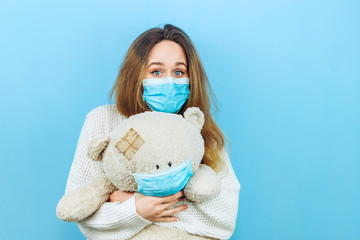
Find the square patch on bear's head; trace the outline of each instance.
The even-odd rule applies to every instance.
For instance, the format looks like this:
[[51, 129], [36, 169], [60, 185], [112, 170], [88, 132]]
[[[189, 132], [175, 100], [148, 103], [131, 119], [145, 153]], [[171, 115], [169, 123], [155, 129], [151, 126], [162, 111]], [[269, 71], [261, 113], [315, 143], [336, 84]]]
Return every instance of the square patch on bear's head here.
[[125, 137], [124, 137], [118, 142], [117, 142], [116, 146], [125, 156], [128, 160], [132, 160], [131, 159], [135, 153], [139, 150], [139, 148], [144, 142], [144, 141], [136, 131], [132, 128], [131, 128], [127, 133]]

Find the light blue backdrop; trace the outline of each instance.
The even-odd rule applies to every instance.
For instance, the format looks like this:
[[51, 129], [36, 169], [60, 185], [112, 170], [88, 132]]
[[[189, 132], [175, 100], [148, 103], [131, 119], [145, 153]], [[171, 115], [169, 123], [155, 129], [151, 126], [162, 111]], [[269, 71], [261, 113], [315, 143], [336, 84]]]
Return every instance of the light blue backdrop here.
[[231, 160], [241, 185], [237, 227], [232, 239], [258, 240], [317, 239], [335, 240], [342, 239], [353, 240], [360, 239], [360, 58], [360, 2], [355, 0], [285, 1], [252, 0], [240, 1], [95, 1], [91, 0], [63, 1], [2, 1], [0, 3], [0, 70], [1, 138], [0, 142], [1, 158], [0, 239], [84, 239], [75, 224], [61, 222], [55, 215], [56, 204], [62, 195], [80, 132], [86, 113], [95, 107], [107, 103], [107, 95], [114, 81], [121, 62], [131, 42], [142, 32], [165, 23], [171, 23], [185, 30], [197, 47], [221, 107], [216, 119], [232, 143]]

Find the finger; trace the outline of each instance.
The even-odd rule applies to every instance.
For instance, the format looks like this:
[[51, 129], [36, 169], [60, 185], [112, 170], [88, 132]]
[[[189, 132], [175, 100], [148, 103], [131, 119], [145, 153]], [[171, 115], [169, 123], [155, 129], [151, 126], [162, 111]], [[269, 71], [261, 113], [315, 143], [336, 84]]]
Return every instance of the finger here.
[[179, 198], [183, 196], [184, 195], [183, 192], [184, 191], [180, 191], [176, 193], [175, 194], [164, 197], [160, 197], [161, 200], [159, 201], [162, 203], [166, 203], [174, 201]]
[[182, 200], [183, 199], [179, 198], [171, 202], [165, 203], [164, 203], [161, 205], [164, 210], [169, 208], [173, 206], [178, 203], [178, 202]]
[[174, 222], [178, 221], [178, 218], [176, 217], [162, 217], [154, 221], [157, 222]]
[[173, 216], [173, 215], [178, 213], [187, 209], [187, 205], [183, 205], [170, 209], [163, 211], [161, 215], [159, 216], [164, 217], [168, 217]]

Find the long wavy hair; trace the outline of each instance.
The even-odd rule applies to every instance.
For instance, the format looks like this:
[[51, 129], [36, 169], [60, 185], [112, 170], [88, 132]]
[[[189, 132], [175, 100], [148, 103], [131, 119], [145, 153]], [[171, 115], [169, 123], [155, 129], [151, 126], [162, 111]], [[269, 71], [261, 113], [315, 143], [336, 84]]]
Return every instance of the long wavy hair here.
[[221, 152], [226, 141], [231, 148], [230, 142], [217, 125], [214, 120], [210, 112], [210, 96], [211, 96], [216, 112], [218, 109], [215, 96], [211, 88], [204, 69], [197, 52], [192, 42], [186, 33], [182, 30], [170, 24], [166, 24], [163, 28], [152, 28], [144, 32], [133, 41], [129, 48], [124, 60], [121, 65], [116, 81], [109, 94], [109, 102], [115, 92], [115, 104], [119, 112], [126, 117], [142, 112], [151, 110], [145, 103], [143, 99], [143, 87], [142, 82], [146, 69], [146, 63], [150, 50], [158, 43], [164, 40], [170, 40], [180, 45], [184, 51], [186, 56], [190, 83], [189, 87], [190, 91], [190, 96], [178, 113], [182, 115], [187, 108], [195, 106], [200, 108], [204, 112], [205, 122], [201, 132], [204, 139], [205, 147], [205, 151], [202, 163], [206, 164], [212, 168], [217, 173], [223, 169], [225, 163], [221, 157]]

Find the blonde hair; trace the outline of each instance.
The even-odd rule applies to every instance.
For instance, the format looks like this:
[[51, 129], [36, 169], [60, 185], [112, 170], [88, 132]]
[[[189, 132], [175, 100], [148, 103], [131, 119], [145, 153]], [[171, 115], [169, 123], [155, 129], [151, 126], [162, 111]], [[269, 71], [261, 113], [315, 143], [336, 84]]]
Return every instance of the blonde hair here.
[[146, 111], [151, 111], [142, 98], [143, 91], [142, 80], [146, 70], [146, 62], [150, 51], [154, 45], [164, 40], [170, 40], [175, 42], [183, 48], [186, 56], [190, 83], [189, 87], [190, 91], [190, 96], [178, 113], [183, 115], [183, 112], [189, 107], [197, 106], [204, 112], [205, 122], [201, 131], [205, 144], [205, 151], [202, 163], [208, 165], [217, 173], [223, 169], [225, 163], [221, 157], [221, 152], [226, 141], [230, 148], [230, 143], [215, 122], [210, 112], [210, 95], [215, 105], [215, 110], [217, 110], [216, 98], [211, 88], [204, 69], [197, 52], [192, 42], [186, 33], [180, 29], [167, 23], [163, 28], [152, 28], [146, 31], [136, 38], [130, 46], [123, 62], [121, 65], [116, 81], [109, 94], [109, 101], [111, 101], [112, 96], [115, 92], [115, 104], [119, 112], [126, 117]]

